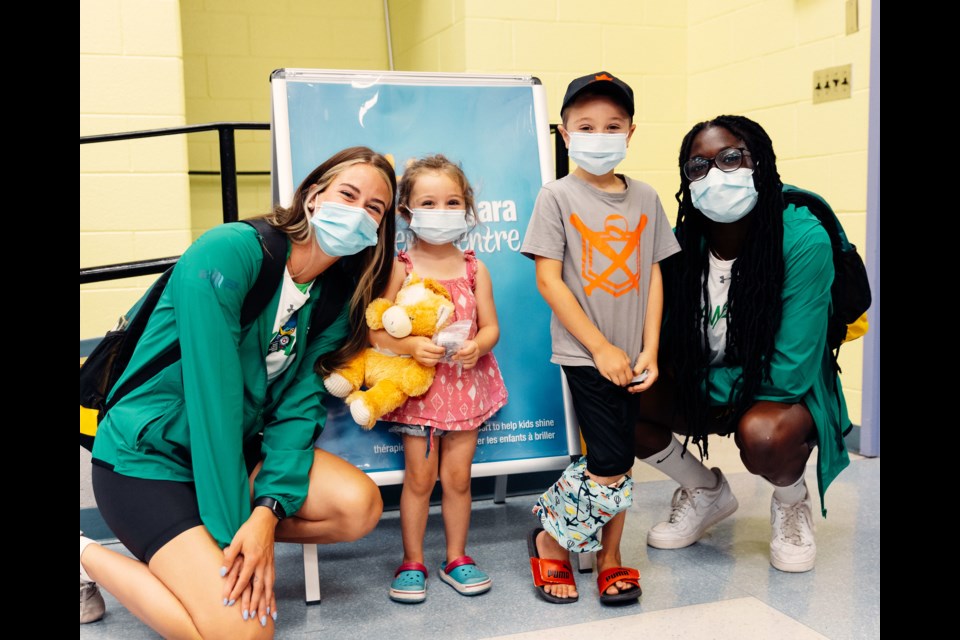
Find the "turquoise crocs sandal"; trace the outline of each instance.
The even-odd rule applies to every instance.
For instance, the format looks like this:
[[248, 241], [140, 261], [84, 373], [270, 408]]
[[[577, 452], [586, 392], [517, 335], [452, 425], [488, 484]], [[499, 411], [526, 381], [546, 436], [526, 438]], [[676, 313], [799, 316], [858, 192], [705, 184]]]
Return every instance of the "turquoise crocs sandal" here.
[[415, 562], [404, 562], [397, 569], [389, 591], [389, 597], [395, 601], [405, 603], [416, 603], [423, 602], [426, 597], [426, 580], [428, 573], [427, 569], [423, 564]]
[[478, 568], [472, 558], [468, 556], [463, 556], [450, 562], [441, 563], [440, 579], [451, 586], [461, 594], [468, 596], [478, 595], [486, 592], [491, 588], [492, 582], [488, 575]]

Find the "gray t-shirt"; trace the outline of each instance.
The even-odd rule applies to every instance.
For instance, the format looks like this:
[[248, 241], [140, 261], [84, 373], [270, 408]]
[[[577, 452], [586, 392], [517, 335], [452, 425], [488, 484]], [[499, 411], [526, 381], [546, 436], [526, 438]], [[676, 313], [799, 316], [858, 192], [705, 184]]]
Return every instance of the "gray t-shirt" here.
[[[622, 176], [628, 186], [624, 192], [609, 193], [596, 188], [572, 174], [541, 187], [521, 249], [522, 254], [532, 258], [536, 256], [562, 261], [562, 278], [589, 318], [610, 343], [622, 349], [634, 364], [642, 349], [642, 331], [648, 296], [652, 264], [678, 252], [680, 248], [655, 190], [645, 183]], [[551, 314], [552, 362], [561, 365], [595, 366], [590, 352]]]

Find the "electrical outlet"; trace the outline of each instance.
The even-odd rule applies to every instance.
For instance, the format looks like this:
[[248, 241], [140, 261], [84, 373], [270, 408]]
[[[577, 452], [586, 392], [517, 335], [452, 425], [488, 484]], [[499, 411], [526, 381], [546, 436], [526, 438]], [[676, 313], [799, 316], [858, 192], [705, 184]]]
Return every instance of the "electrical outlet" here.
[[846, 34], [849, 35], [858, 31], [859, 27], [858, 22], [858, 4], [857, 0], [846, 0], [845, 5], [845, 12]]
[[851, 98], [852, 78], [852, 64], [832, 67], [814, 71], [813, 76], [813, 104], [848, 98]]

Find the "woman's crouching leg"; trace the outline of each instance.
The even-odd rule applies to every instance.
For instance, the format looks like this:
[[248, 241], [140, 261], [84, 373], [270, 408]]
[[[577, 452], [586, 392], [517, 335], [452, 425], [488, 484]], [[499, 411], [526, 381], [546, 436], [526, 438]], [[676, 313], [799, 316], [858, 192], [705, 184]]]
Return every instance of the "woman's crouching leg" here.
[[284, 542], [311, 543], [320, 544], [358, 540], [372, 531], [380, 519], [383, 507], [379, 488], [366, 474], [341, 458], [323, 450], [316, 449], [310, 473], [310, 484], [306, 500], [297, 513], [279, 523], [276, 533], [276, 540]]
[[735, 437], [743, 463], [750, 472], [765, 478], [776, 486], [784, 486], [796, 481], [803, 473], [805, 465], [816, 442], [816, 430], [811, 414], [802, 403], [790, 404], [767, 401], [757, 401], [741, 418]]
[[[167, 637], [200, 637], [204, 638], [227, 637], [238, 640], [268, 640], [274, 637], [274, 622], [269, 615], [261, 622], [251, 615], [244, 620], [241, 601], [237, 601], [230, 606], [225, 606], [223, 602], [224, 579], [219, 575], [223, 562], [223, 553], [205, 528], [201, 526], [189, 529], [175, 537], [158, 550], [150, 560], [149, 571], [179, 600], [195, 627], [197, 633], [173, 634]], [[148, 618], [135, 611], [140, 618], [149, 622]], [[151, 624], [157, 631], [162, 630]]]

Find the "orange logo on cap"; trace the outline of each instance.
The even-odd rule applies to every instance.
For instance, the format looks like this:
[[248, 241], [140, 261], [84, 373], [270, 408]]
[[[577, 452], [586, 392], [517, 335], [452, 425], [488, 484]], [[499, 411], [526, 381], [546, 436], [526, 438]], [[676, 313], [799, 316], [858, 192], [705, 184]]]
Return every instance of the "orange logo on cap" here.
[[603, 74], [595, 76], [595, 81], [605, 80], [609, 81], [613, 81], [615, 79], [605, 73], [603, 73]]

